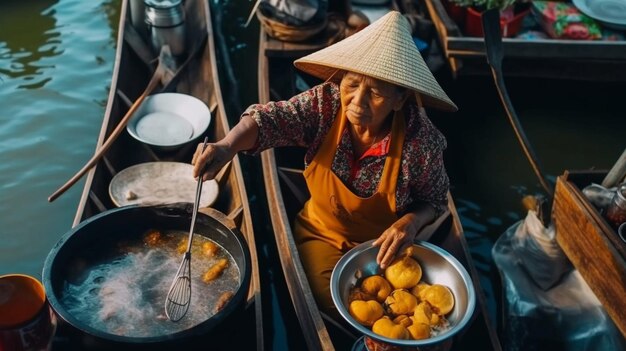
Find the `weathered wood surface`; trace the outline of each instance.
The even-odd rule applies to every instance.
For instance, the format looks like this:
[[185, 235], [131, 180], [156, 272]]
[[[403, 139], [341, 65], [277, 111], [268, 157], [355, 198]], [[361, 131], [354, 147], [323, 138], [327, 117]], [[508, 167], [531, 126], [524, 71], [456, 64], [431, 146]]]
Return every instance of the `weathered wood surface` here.
[[[291, 226], [295, 214], [301, 209], [304, 202], [310, 196], [302, 175], [303, 156], [289, 148], [269, 149], [261, 153], [267, 201], [281, 264], [291, 299], [308, 349], [313, 350], [339, 350], [346, 343], [338, 340], [337, 328], [347, 335], [353, 331], [330, 320], [318, 310], [297, 250]], [[476, 308], [473, 317], [466, 330], [455, 338], [454, 350], [463, 349], [466, 345], [478, 343], [486, 350], [502, 350], [495, 327], [489, 320], [486, 300], [466, 242], [460, 220], [450, 195], [449, 200], [449, 215], [427, 229], [431, 241], [448, 251], [458, 259], [469, 272], [476, 290], [477, 298]], [[294, 76], [285, 70], [285, 58], [297, 59], [293, 51], [282, 55], [267, 51], [277, 49], [276, 40], [269, 38], [262, 29], [260, 35], [258, 78], [259, 90], [259, 99], [261, 103], [273, 100], [275, 96], [289, 99], [296, 91], [278, 91], [280, 86], [294, 89], [294, 83], [278, 84], [280, 79], [290, 80]]]
[[[207, 134], [212, 142], [222, 139], [230, 129], [229, 122], [224, 106], [219, 80], [211, 12], [209, 1], [189, 0], [184, 3], [190, 55], [178, 66], [179, 72], [167, 86], [160, 86], [158, 92], [177, 92], [193, 96], [203, 101], [211, 109], [212, 119]], [[260, 350], [265, 347], [263, 323], [260, 275], [250, 208], [239, 157], [235, 157], [219, 176], [219, 195], [212, 209], [202, 210], [215, 216], [229, 226], [240, 231], [248, 244], [251, 256], [251, 280], [246, 302], [245, 321], [238, 321], [242, 326], [241, 335], [245, 335]], [[121, 16], [119, 24], [115, 61], [109, 94], [96, 149], [100, 148], [129, 108], [129, 102], [135, 100], [145, 88], [153, 73], [155, 54], [150, 59], [149, 41], [132, 28], [129, 18], [130, 0], [123, 0], [121, 6]], [[110, 198], [108, 189], [111, 179], [120, 171], [138, 163], [160, 161], [190, 162], [195, 146], [191, 145], [174, 152], [161, 152], [135, 140], [126, 133], [122, 133], [105, 155], [88, 174], [75, 216], [74, 226], [88, 218], [115, 207]], [[213, 340], [210, 344], [220, 348], [233, 344], [233, 340]]]
[[[623, 335], [626, 336], [626, 262], [624, 252], [625, 244], [619, 240], [615, 232], [587, 200], [580, 189], [593, 181], [597, 183], [602, 179], [601, 174], [582, 174], [578, 175], [566, 173], [557, 178], [556, 188], [552, 213], [552, 217], [556, 232], [556, 240], [572, 263], [580, 273], [602, 304]], [[571, 178], [577, 179], [577, 184], [573, 182]]]

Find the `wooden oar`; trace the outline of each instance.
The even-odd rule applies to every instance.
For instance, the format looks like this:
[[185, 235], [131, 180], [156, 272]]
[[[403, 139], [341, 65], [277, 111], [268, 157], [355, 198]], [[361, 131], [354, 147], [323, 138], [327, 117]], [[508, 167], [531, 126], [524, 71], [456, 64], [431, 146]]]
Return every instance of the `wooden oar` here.
[[622, 181], [626, 175], [626, 148], [622, 154], [611, 169], [603, 180], [602, 185], [606, 188], [610, 188], [617, 185]]
[[152, 77], [144, 91], [131, 106], [125, 115], [120, 121], [108, 138], [87, 163], [70, 179], [61, 187], [48, 197], [48, 201], [52, 202], [70, 188], [99, 161], [108, 150], [117, 138], [122, 132], [135, 112], [147, 96], [155, 90], [159, 83], [165, 85], [171, 80], [174, 75], [175, 67], [175, 61], [171, 54], [169, 47], [166, 45], [162, 47], [158, 60], [158, 64]]
[[539, 164], [539, 162], [526, 136], [508, 95], [502, 74], [501, 64], [503, 56], [501, 31], [500, 24], [500, 10], [497, 8], [487, 10], [482, 13], [482, 22], [484, 34], [485, 47], [487, 56], [487, 61], [491, 68], [492, 75], [494, 79], [500, 98], [510, 122], [525, 154], [541, 184], [551, 198], [553, 194], [553, 190], [546, 180]]
[[255, 4], [254, 5], [244, 26], [244, 28], [247, 28], [257, 10], [261, 0], [256, 0]]

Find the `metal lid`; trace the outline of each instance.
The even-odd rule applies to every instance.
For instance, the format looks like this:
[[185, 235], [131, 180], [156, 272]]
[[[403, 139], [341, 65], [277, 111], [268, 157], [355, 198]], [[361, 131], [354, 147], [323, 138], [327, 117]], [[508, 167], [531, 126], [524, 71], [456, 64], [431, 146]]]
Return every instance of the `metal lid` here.
[[176, 26], [184, 22], [184, 9], [181, 0], [143, 0], [146, 6], [145, 9], [146, 23], [156, 27], [171, 27]]
[[182, 5], [182, 0], [144, 0], [144, 4], [147, 6], [155, 8], [164, 9], [175, 7]]

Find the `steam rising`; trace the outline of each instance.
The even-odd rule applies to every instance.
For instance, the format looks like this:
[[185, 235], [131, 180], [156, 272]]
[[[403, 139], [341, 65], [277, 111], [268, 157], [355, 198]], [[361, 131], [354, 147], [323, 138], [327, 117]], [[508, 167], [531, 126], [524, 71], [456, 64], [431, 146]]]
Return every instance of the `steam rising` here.
[[[177, 245], [186, 244], [186, 234], [172, 232], [162, 236], [157, 244], [138, 242], [124, 247], [118, 256], [101, 261], [82, 270], [80, 279], [65, 282], [65, 288], [60, 301], [73, 317], [95, 329], [117, 335], [132, 337], [152, 337], [170, 334], [188, 329], [208, 319], [216, 313], [215, 306], [219, 296], [228, 291], [235, 293], [239, 285], [240, 274], [235, 262], [228, 252], [220, 247], [219, 254], [215, 257], [208, 257], [202, 253], [202, 244], [211, 240], [196, 234], [193, 242], [191, 267], [192, 287], [192, 299], [188, 313], [183, 319], [175, 323], [168, 320], [164, 312], [164, 305], [167, 294], [183, 255], [177, 251]], [[219, 258], [227, 258], [230, 262], [220, 278], [207, 283], [202, 280], [202, 276]], [[83, 266], [85, 262], [75, 261], [75, 267]]]

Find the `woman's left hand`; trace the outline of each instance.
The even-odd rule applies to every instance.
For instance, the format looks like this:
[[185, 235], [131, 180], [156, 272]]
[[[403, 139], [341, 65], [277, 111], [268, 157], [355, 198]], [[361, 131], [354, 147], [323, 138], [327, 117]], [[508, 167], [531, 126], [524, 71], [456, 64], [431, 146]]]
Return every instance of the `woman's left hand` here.
[[396, 255], [413, 244], [413, 242], [418, 232], [419, 228], [417, 217], [414, 213], [408, 213], [400, 218], [381, 234], [381, 236], [373, 242], [373, 246], [381, 246], [377, 256], [377, 262], [383, 270], [392, 262]]
[[385, 269], [394, 259], [397, 255], [413, 244], [416, 237], [422, 228], [426, 225], [433, 222], [436, 214], [433, 206], [424, 202], [419, 202], [414, 205], [412, 211], [405, 214], [401, 217], [382, 233], [380, 237], [373, 242], [373, 246], [381, 246], [377, 256], [377, 262], [382, 269]]

